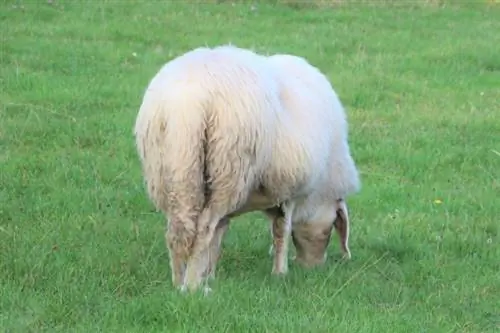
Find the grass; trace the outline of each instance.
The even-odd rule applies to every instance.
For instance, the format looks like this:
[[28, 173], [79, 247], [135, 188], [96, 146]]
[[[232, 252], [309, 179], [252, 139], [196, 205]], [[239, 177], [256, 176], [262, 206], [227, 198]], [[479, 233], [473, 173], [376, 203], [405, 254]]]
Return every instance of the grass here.
[[[315, 6], [283, 1], [198, 3], [153, 2], [5, 1], [0, 2], [1, 42], [0, 85], [0, 332], [457, 332], [498, 332], [500, 325], [500, 232], [500, 21], [500, 6], [495, 3], [426, 1], [408, 3], [321, 1]], [[284, 280], [270, 277], [271, 259], [267, 253], [270, 240], [268, 225], [260, 213], [240, 217], [227, 235], [213, 294], [209, 297], [180, 295], [171, 286], [167, 255], [163, 240], [164, 220], [147, 199], [132, 136], [133, 125], [147, 82], [166, 61], [194, 47], [228, 42], [266, 52], [287, 52], [304, 56], [327, 73], [347, 109], [350, 125], [350, 144], [362, 176], [363, 190], [349, 200], [352, 223], [351, 249], [354, 257], [348, 264], [337, 264], [338, 242], [332, 241], [329, 261], [324, 267], [308, 271], [292, 264], [290, 273]]]

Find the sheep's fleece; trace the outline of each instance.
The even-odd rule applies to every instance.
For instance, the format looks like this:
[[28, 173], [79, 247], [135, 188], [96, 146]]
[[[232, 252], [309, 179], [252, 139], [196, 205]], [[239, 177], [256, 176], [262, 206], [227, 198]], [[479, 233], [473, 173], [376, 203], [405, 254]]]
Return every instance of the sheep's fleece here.
[[134, 134], [149, 197], [156, 207], [164, 213], [168, 220], [165, 238], [169, 250], [173, 284], [182, 289], [196, 290], [208, 275], [213, 276], [223, 236], [231, 218], [247, 212], [259, 210], [268, 213], [276, 227], [273, 233], [275, 248], [275, 271], [286, 273], [286, 245], [290, 231], [297, 250], [297, 259], [305, 263], [323, 258], [334, 224], [341, 237], [343, 251], [350, 256], [347, 244], [349, 229], [347, 210], [344, 198], [360, 190], [360, 179], [347, 142], [347, 121], [342, 105], [326, 77], [303, 58], [291, 55], [263, 55], [230, 44], [212, 48], [204, 47], [192, 50], [170, 61], [153, 77], [144, 95], [136, 120]]

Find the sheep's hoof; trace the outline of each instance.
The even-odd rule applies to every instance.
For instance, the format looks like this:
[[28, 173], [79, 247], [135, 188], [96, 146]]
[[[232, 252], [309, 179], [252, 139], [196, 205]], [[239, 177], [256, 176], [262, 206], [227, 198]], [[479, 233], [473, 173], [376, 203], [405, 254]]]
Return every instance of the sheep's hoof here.
[[212, 291], [212, 290], [209, 286], [205, 286], [203, 289], [203, 292], [204, 296], [208, 296]]
[[[202, 290], [203, 295], [205, 296], [209, 295], [212, 291], [212, 289], [208, 286], [204, 286]], [[186, 285], [183, 285], [178, 288], [181, 293], [187, 293], [188, 290], [190, 290]], [[192, 292], [194, 292], [198, 289], [191, 289], [191, 293]]]

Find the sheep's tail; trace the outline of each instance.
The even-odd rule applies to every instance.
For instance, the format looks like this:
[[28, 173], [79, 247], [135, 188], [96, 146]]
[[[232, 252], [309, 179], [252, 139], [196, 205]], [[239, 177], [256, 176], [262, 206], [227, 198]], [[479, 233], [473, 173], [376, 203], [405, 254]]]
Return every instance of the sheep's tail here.
[[206, 137], [205, 104], [199, 90], [193, 91], [193, 87], [187, 83], [181, 84], [177, 82], [168, 84], [163, 83], [161, 91], [155, 91], [153, 83], [150, 91], [146, 92], [137, 120], [135, 130], [138, 149], [142, 159], [144, 172], [149, 195], [156, 207], [166, 213], [169, 217], [169, 223], [167, 235], [167, 242], [172, 250], [185, 260], [189, 257], [196, 235], [198, 217], [205, 203], [205, 147]]

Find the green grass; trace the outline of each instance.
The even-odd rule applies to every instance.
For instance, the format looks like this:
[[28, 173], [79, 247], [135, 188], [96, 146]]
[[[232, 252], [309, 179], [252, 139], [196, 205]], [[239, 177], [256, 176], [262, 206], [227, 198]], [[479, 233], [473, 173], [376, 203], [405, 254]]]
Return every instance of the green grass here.
[[[0, 332], [467, 332], [497, 332], [500, 328], [500, 225], [500, 5], [434, 1], [393, 4], [381, 1], [362, 4], [324, 1], [318, 6], [266, 2], [202, 4], [175, 2], [153, 2], [3, 1], [0, 5], [1, 44], [0, 85]], [[131, 130], [147, 83], [166, 61], [195, 47], [229, 42], [267, 52], [286, 52], [304, 56], [327, 73], [347, 109], [350, 125], [350, 144], [362, 176], [363, 191], [350, 198], [352, 262], [337, 264], [338, 243], [335, 239], [329, 247], [330, 259], [324, 267], [308, 271], [292, 263], [288, 277], [281, 279], [271, 277], [270, 241], [269, 228], [261, 214], [250, 214], [236, 220], [227, 236], [212, 296], [181, 295], [172, 288], [164, 237], [164, 219], [153, 208], [146, 195]]]

